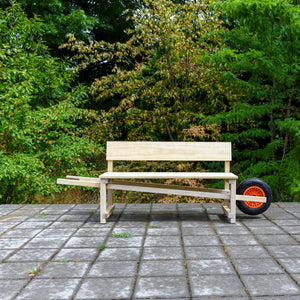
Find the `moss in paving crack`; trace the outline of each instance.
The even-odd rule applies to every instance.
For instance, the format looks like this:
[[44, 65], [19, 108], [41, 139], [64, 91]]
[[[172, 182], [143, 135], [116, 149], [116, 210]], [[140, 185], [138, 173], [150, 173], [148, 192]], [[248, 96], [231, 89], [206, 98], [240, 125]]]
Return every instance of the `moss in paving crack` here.
[[49, 214], [44, 212], [39, 214], [40, 217], [47, 216]]
[[71, 260], [67, 259], [63, 259], [61, 260], [56, 261], [58, 262], [69, 262]]
[[106, 245], [105, 244], [101, 244], [101, 245], [97, 247], [98, 249], [103, 250], [105, 249]]

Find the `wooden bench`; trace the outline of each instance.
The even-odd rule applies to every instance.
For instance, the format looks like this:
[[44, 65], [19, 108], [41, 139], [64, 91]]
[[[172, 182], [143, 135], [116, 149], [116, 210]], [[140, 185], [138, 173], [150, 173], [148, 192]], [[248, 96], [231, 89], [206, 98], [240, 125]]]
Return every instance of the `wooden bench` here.
[[[62, 184], [100, 188], [100, 222], [105, 224], [107, 219], [113, 211], [114, 207], [113, 200], [113, 190], [133, 191], [166, 194], [211, 198], [220, 199], [224, 199], [223, 210], [231, 223], [235, 223], [236, 219], [236, 201], [266, 202], [266, 197], [248, 196], [236, 194], [236, 181], [239, 177], [230, 172], [230, 162], [232, 158], [231, 151], [231, 143], [227, 142], [107, 142], [106, 156], [108, 165], [108, 172], [100, 175], [99, 178], [94, 178], [75, 176], [69, 176], [65, 179], [58, 179], [57, 183]], [[224, 162], [224, 172], [113, 172], [113, 161], [220, 161]], [[224, 180], [224, 189], [213, 189], [183, 186], [140, 182], [132, 181], [139, 179], [203, 179], [207, 180], [212, 179], [217, 179]]]

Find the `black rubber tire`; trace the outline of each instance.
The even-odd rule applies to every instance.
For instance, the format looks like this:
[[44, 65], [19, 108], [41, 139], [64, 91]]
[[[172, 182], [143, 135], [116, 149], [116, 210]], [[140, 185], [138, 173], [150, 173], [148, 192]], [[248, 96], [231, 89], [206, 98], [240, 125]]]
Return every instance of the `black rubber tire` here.
[[250, 215], [256, 215], [261, 214], [267, 210], [271, 204], [272, 200], [272, 193], [271, 189], [267, 183], [260, 179], [256, 178], [250, 178], [241, 182], [238, 187], [236, 193], [242, 195], [243, 195], [247, 188], [251, 187], [252, 186], [256, 186], [260, 188], [264, 191], [267, 201], [261, 206], [257, 208], [252, 208], [248, 206], [243, 202], [245, 201], [237, 201], [236, 203], [238, 208], [244, 213]]

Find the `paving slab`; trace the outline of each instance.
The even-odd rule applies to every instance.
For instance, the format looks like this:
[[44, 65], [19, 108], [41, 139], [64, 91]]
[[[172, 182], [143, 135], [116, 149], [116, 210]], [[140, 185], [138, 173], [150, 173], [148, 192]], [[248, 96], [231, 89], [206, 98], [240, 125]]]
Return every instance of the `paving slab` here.
[[57, 249], [49, 249], [51, 248], [43, 249], [38, 248], [34, 249], [27, 249], [21, 248], [23, 249], [18, 250], [5, 261], [12, 262], [17, 262], [21, 261], [26, 262], [39, 261], [43, 262], [47, 261], [56, 253]]
[[1, 285], [0, 294], [0, 299], [3, 300], [7, 300], [14, 299], [23, 288], [23, 287], [27, 285], [29, 281], [29, 277], [28, 279], [18, 280], [0, 280], [0, 287]]
[[133, 287], [134, 283], [134, 277], [127, 278], [118, 278], [116, 283], [116, 278], [88, 278], [84, 279], [82, 284], [79, 289], [75, 297], [76, 300], [83, 299], [130, 299], [131, 297]]
[[156, 259], [157, 260], [173, 260], [184, 259], [183, 254], [182, 247], [172, 247], [166, 246], [168, 247], [145, 247], [143, 250], [142, 260], [152, 260]]
[[237, 259], [233, 261], [233, 263], [237, 271], [240, 275], [243, 274], [279, 274], [284, 273], [284, 270], [280, 267], [281, 266], [272, 259], [265, 259], [259, 258], [257, 259]]
[[174, 274], [177, 276], [185, 276], [185, 269], [183, 260], [149, 260], [145, 261], [142, 261], [139, 271], [138, 275], [141, 276], [161, 276], [159, 277], [168, 276], [173, 276]]
[[300, 203], [288, 203], [272, 204], [269, 211], [259, 216], [248, 216], [238, 212], [236, 224], [230, 224], [223, 215], [221, 205], [213, 203], [145, 204], [116, 204], [115, 212], [106, 224], [99, 224], [99, 205], [0, 205], [0, 299], [56, 299], [101, 299], [105, 300], [120, 299], [148, 300], [152, 299], [197, 300], [296, 300], [300, 299]]
[[[137, 267], [137, 262], [135, 261], [96, 261], [92, 266], [92, 267], [86, 276], [89, 277], [100, 277], [102, 278], [107, 277], [112, 278], [117, 277], [115, 278], [124, 277], [129, 277], [136, 273]], [[118, 280], [117, 278], [116, 281]]]
[[85, 248], [64, 248], [59, 250], [59, 252], [56, 251], [57, 254], [55, 256], [52, 260], [55, 261], [94, 261], [99, 251], [97, 248], [87, 248], [83, 247]]
[[235, 272], [232, 266], [230, 261], [227, 259], [208, 259], [206, 260], [202, 260], [188, 261], [187, 268], [188, 266], [188, 273], [192, 276], [209, 275], [213, 274], [217, 275], [222, 274], [235, 274]]
[[207, 246], [197, 247], [193, 247], [186, 246], [184, 249], [186, 257], [186, 259], [192, 260], [201, 259], [208, 259], [223, 258], [227, 258], [226, 253], [223, 247], [221, 246]]
[[239, 258], [239, 259], [256, 258], [271, 258], [271, 256], [264, 247], [260, 245], [252, 246], [253, 245], [245, 246], [234, 245], [232, 246], [226, 246], [226, 249], [229, 255], [232, 259]]
[[65, 278], [64, 280], [60, 279], [35, 279], [30, 282], [19, 294], [16, 299], [19, 300], [23, 299], [38, 300], [62, 299], [66, 300], [67, 299], [71, 299], [73, 294], [80, 282], [80, 279], [75, 279]]
[[57, 261], [53, 262], [51, 261], [43, 268], [37, 276], [39, 278], [80, 278], [84, 275], [88, 268], [90, 264], [87, 262], [81, 262]]
[[105, 249], [101, 251], [97, 259], [99, 261], [129, 261], [133, 260], [135, 261], [139, 260], [140, 256], [141, 250], [140, 248], [105, 248]]
[[192, 296], [194, 297], [209, 296], [213, 297], [222, 296], [245, 296], [247, 295], [241, 282], [237, 275], [203, 275], [199, 276], [190, 276], [191, 290]]
[[136, 287], [135, 289], [134, 298], [147, 298], [153, 299], [162, 297], [166, 299], [173, 299], [185, 297], [188, 297], [189, 294], [186, 279], [186, 277], [168, 277], [138, 277]]
[[245, 284], [250, 295], [251, 296], [273, 296], [280, 295], [285, 296], [292, 295], [299, 295], [300, 291], [299, 287], [296, 284], [288, 275], [284, 274], [273, 274], [255, 275], [241, 275], [241, 278]]

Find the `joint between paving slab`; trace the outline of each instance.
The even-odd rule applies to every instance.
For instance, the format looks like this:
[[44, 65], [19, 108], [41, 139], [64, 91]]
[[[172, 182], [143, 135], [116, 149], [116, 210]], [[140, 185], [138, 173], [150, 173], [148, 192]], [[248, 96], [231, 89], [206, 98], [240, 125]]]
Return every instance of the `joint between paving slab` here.
[[[74, 234], [81, 228], [77, 228], [65, 241], [49, 258], [46, 262], [45, 262], [39, 267], [39, 271], [42, 271], [45, 267], [56, 255], [64, 246], [70, 239], [70, 238], [74, 236]], [[36, 276], [31, 276], [28, 281], [22, 288], [18, 293], [18, 295], [22, 293], [22, 292], [35, 277]], [[51, 222], [49, 222], [49, 225], [44, 228], [43, 229], [42, 231], [48, 228], [54, 223], [56, 222], [55, 220]], [[35, 237], [41, 232], [39, 232], [31, 238], [28, 242], [22, 245], [22, 247], [28, 243]], [[63, 213], [64, 214], [68, 213], [69, 211], [73, 209], [73, 206], [71, 206], [68, 210]], [[90, 216], [90, 217], [82, 223], [84, 224], [93, 216]], [[51, 206], [49, 205], [45, 207], [48, 208], [46, 207]], [[11, 255], [7, 257], [8, 259]]]
[[[2, 260], [1, 259], [1, 263], [5, 262], [8, 259], [15, 254], [25, 246], [33, 239], [42, 231], [46, 229], [52, 225], [55, 221], [56, 220], [49, 222], [49, 225], [48, 225], [42, 230], [38, 232], [33, 236], [29, 238], [27, 242], [23, 244], [19, 247], [16, 249], [6, 257]], [[4, 233], [4, 234], [10, 230], [15, 228], [15, 227], [20, 225], [22, 223], [26, 221], [28, 219], [26, 219], [12, 227], [7, 229]], [[42, 208], [40, 211], [45, 209], [46, 208]], [[50, 206], [50, 204], [46, 206], [46, 207]], [[20, 210], [23, 206], [20, 208], [19, 208]], [[28, 218], [30, 218], [29, 216]]]
[[205, 211], [209, 220], [210, 225], [211, 227], [214, 231], [221, 245], [222, 246], [227, 258], [229, 261], [234, 270], [242, 285], [244, 290], [247, 295], [247, 297], [251, 300], [251, 297], [249, 292], [237, 269], [234, 264], [231, 258], [225, 245], [222, 241], [222, 240], [219, 235], [212, 221], [213, 220], [210, 220], [208, 216], [207, 211]]
[[[280, 267], [289, 277], [300, 289], [300, 283], [297, 282], [291, 274], [269, 250], [259, 239], [256, 235], [257, 234], [252, 233], [251, 229], [241, 220], [241, 222], [246, 228], [253, 236], [256, 240], [262, 247], [274, 260]], [[299, 244], [300, 244], [298, 240], [293, 237], [292, 235], [279, 225], [274, 222], [270, 218], [265, 215], [264, 216], [265, 218], [276, 226], [278, 227], [291, 237]], [[294, 214], [293, 217], [295, 217]]]
[[134, 295], [134, 293], [136, 289], [137, 281], [139, 273], [140, 267], [140, 265], [142, 261], [143, 251], [146, 238], [150, 222], [150, 218], [152, 210], [153, 204], [152, 202], [150, 205], [150, 209], [148, 218], [145, 232], [144, 233], [141, 248], [140, 254], [137, 262], [136, 273], [135, 275], [130, 299], [132, 299]]
[[[180, 218], [178, 218], [179, 227], [181, 243], [183, 255], [184, 265], [186, 277], [186, 281], [189, 295], [189, 299], [192, 299], [192, 291], [190, 283], [189, 275], [187, 266], [187, 262], [185, 250], [183, 237], [182, 228], [182, 223]], [[176, 203], [177, 213], [179, 217], [179, 215], [178, 206]]]
[[[16, 225], [12, 227], [8, 228], [3, 232], [0, 234], [4, 234], [8, 232], [18, 226], [25, 221], [30, 218], [32, 217], [29, 215], [28, 214], [28, 218], [19, 222], [20, 223], [16, 223]], [[5, 215], [10, 215], [12, 213], [22, 209], [22, 208], [26, 206], [27, 205], [22, 205], [22, 206], [17, 208], [12, 211], [11, 211], [7, 214]], [[44, 209], [46, 208], [41, 208], [40, 211]], [[47, 208], [50, 204], [46, 206]]]
[[[79, 290], [82, 285], [83, 282], [87, 275], [90, 271], [92, 267], [97, 260], [103, 249], [99, 248], [97, 253], [93, 260], [90, 263], [87, 269], [83, 275], [84, 276], [81, 276], [80, 280], [76, 288], [74, 290], [71, 299], [74, 299]], [[117, 218], [114, 222], [114, 224], [108, 232], [104, 241], [104, 245], [106, 245], [106, 243], [109, 237], [111, 236], [114, 229], [122, 214], [127, 206], [127, 203], [123, 208], [121, 212]], [[91, 217], [92, 219], [92, 214], [84, 223], [85, 224]], [[74, 235], [76, 232], [75, 230]], [[103, 225], [105, 225], [104, 223]]]

